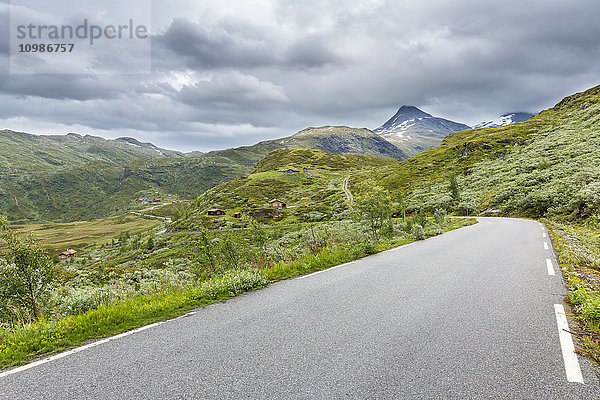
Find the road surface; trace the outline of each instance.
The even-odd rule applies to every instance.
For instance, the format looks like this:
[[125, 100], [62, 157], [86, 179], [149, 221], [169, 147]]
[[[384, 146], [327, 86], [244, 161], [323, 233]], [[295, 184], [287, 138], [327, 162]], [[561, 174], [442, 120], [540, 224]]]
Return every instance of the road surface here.
[[342, 189], [346, 195], [348, 204], [351, 205], [353, 204], [353, 196], [349, 190], [348, 187], [348, 186], [350, 175], [343, 180], [342, 187]]
[[0, 377], [0, 399], [432, 399], [600, 399], [599, 381], [590, 362], [567, 351], [564, 356], [577, 360], [566, 369], [554, 307], [562, 305], [564, 289], [551, 247], [545, 250], [545, 230], [535, 221], [482, 218], [479, 224], [378, 254], [322, 272], [274, 284], [267, 288], [198, 310], [195, 314], [125, 336], [26, 370]]

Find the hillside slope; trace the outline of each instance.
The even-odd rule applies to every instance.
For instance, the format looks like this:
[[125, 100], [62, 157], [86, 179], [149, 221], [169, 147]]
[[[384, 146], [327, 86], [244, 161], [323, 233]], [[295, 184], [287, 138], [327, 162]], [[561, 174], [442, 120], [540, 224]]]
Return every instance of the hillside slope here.
[[131, 138], [121, 138], [113, 140], [109, 140], [94, 136], [71, 133], [64, 135], [35, 135], [7, 130], [2, 130], [0, 134], [0, 148], [5, 150], [0, 152], [0, 173], [24, 173], [42, 170], [46, 171], [81, 165], [91, 161], [107, 161], [115, 163], [126, 163], [141, 158], [173, 158], [184, 157], [183, 153], [159, 148], [150, 143], [143, 143]]
[[[205, 192], [186, 208], [182, 216], [173, 223], [172, 230], [193, 230], [203, 227], [213, 227], [235, 226], [239, 221], [232, 216], [237, 212], [261, 219], [284, 220], [289, 223], [300, 221], [315, 221], [323, 219], [332, 219], [349, 217], [349, 208], [346, 202], [346, 196], [342, 190], [342, 182], [346, 177], [359, 171], [372, 171], [382, 168], [397, 165], [397, 160], [358, 154], [339, 155], [316, 149], [298, 148], [275, 149], [258, 162], [252, 173], [246, 177], [227, 182]], [[269, 207], [268, 202], [275, 198], [287, 203], [286, 210], [276, 210]], [[216, 208], [226, 211], [226, 216], [207, 216], [207, 210]], [[297, 170], [297, 174], [280, 172], [288, 169]]]
[[103, 217], [118, 214], [139, 207], [136, 201], [139, 197], [146, 197], [148, 192], [153, 192], [152, 196], [164, 202], [181, 199], [192, 199], [211, 187], [246, 174], [249, 169], [225, 163], [218, 163], [200, 158], [138, 159], [124, 165], [105, 161], [93, 161], [77, 166], [59, 169], [48, 173], [14, 174], [0, 175], [0, 213], [8, 216], [12, 221], [72, 221]]
[[[583, 218], [593, 215], [598, 216], [600, 204], [600, 85], [586, 91], [565, 98], [554, 107], [542, 112], [523, 122], [502, 127], [461, 131], [448, 135], [439, 146], [428, 150], [396, 166], [381, 168], [375, 174], [361, 176], [363, 180], [372, 179], [393, 191], [401, 191], [407, 195], [410, 210], [432, 210], [438, 208], [455, 209], [459, 212], [489, 212], [495, 214], [537, 217], [546, 216], [550, 217]], [[460, 191], [458, 204], [451, 199], [448, 180], [456, 175]]]
[[161, 149], [149, 143], [142, 143], [132, 138], [121, 138], [112, 140], [86, 135], [41, 136], [9, 131], [0, 131], [0, 143], [6, 151], [0, 152], [0, 214], [6, 214], [12, 221], [69, 221], [110, 216], [136, 207], [135, 199], [147, 191], [158, 192], [162, 198], [168, 194], [175, 198], [193, 199], [204, 191], [226, 181], [247, 175], [258, 161], [275, 149], [298, 147], [323, 149], [340, 154], [355, 152], [404, 159], [405, 155], [394, 146], [368, 130], [344, 127], [307, 128], [287, 138], [261, 142], [252, 146], [246, 146], [200, 154], [187, 154]]

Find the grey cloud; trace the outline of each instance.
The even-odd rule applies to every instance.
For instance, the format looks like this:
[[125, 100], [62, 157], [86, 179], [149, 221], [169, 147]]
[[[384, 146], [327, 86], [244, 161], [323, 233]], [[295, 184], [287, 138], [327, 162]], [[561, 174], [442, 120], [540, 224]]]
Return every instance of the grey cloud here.
[[256, 105], [276, 103], [287, 103], [289, 100], [281, 87], [275, 85], [270, 82], [259, 81], [256, 77], [238, 72], [232, 72], [224, 74], [214, 75], [210, 81], [200, 81], [192, 85], [186, 85], [177, 93], [177, 99], [188, 104], [207, 104], [224, 103], [249, 106]]
[[231, 68], [248, 67], [272, 64], [275, 57], [271, 46], [267, 39], [258, 35], [250, 36], [247, 32], [229, 31], [227, 25], [215, 26], [208, 28], [182, 18], [176, 18], [164, 33], [153, 36], [154, 55], [166, 55], [170, 53], [184, 60], [189, 67], [209, 69], [227, 67]]
[[[307, 126], [334, 124], [375, 127], [381, 124], [402, 104], [413, 104], [435, 114], [462, 122], [475, 123], [511, 111], [537, 111], [558, 101], [561, 97], [597, 84], [600, 73], [600, 25], [596, 23], [600, 2], [584, 0], [575, 5], [553, 0], [534, 0], [524, 7], [522, 1], [488, 2], [446, 1], [442, 0], [391, 2], [373, 0], [353, 3], [332, 0], [300, 2], [277, 1], [274, 19], [250, 21], [236, 14], [233, 2], [228, 16], [212, 19], [199, 10], [198, 15], [179, 15], [165, 3], [155, 4], [156, 12], [170, 13], [174, 18], [153, 39], [153, 74], [125, 76], [0, 76], [0, 117], [81, 125], [100, 130], [130, 129], [161, 145], [211, 147], [227, 147], [290, 134]], [[172, 73], [191, 71], [197, 79], [175, 84], [164, 77]]]
[[327, 42], [327, 38], [319, 35], [311, 35], [300, 39], [291, 45], [286, 51], [284, 55], [285, 62], [292, 67], [300, 68], [305, 67], [309, 68], [322, 67], [329, 64], [343, 65], [348, 61], [344, 57], [336, 53]]
[[157, 68], [171, 68], [175, 65], [201, 70], [222, 69], [242, 69], [266, 67], [280, 68], [316, 68], [331, 64], [341, 65], [348, 61], [328, 45], [328, 37], [315, 34], [307, 34], [288, 43], [279, 43], [279, 32], [270, 32], [259, 26], [232, 19], [223, 20], [208, 26], [177, 17], [170, 25], [166, 31], [153, 37], [153, 57], [160, 60], [155, 64]]

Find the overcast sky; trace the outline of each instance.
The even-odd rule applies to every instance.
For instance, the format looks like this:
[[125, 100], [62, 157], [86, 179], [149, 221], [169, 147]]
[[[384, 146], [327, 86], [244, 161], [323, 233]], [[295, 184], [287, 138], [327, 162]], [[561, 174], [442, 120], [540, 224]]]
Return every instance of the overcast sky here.
[[[0, 127], [42, 134], [74, 132], [108, 137], [131, 136], [167, 148], [187, 151], [226, 148], [289, 135], [309, 126], [344, 125], [374, 129], [383, 123], [403, 104], [416, 106], [431, 114], [471, 125], [511, 111], [537, 112], [556, 104], [562, 97], [600, 84], [600, 2], [593, 0], [468, 1], [464, 0], [352, 1], [320, 0], [192, 1], [152, 1], [152, 69], [150, 74], [50, 75], [18, 75], [9, 73], [9, 2], [0, 2]], [[56, 0], [52, 4], [68, 6], [71, 2]]]

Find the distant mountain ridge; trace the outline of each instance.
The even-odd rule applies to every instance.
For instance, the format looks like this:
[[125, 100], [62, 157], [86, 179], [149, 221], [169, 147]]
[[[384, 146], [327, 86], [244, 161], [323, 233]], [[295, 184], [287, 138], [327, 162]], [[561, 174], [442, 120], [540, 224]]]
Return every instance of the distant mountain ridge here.
[[367, 129], [334, 126], [308, 128], [288, 137], [261, 142], [254, 145], [209, 152], [204, 154], [199, 152], [185, 153], [165, 149], [127, 137], [111, 139], [72, 133], [64, 135], [36, 135], [8, 130], [0, 131], [0, 171], [0, 214], [6, 214], [11, 220], [30, 221], [67, 221], [110, 216], [137, 207], [136, 198], [141, 191], [156, 190], [188, 199], [194, 198], [206, 190], [222, 183], [249, 174], [257, 162], [273, 150], [295, 147], [317, 149], [337, 154], [358, 153], [401, 160], [407, 158], [405, 154], [389, 142]]
[[307, 128], [291, 136], [276, 141], [286, 147], [301, 147], [320, 149], [328, 152], [342, 155], [350, 153], [356, 153], [375, 156], [394, 158], [400, 160], [408, 158], [407, 154], [401, 151], [398, 147], [366, 128], [352, 128], [345, 126], [325, 126], [317, 128], [311, 127]]
[[414, 106], [403, 105], [394, 116], [373, 131], [397, 147], [410, 157], [427, 149], [441, 144], [444, 137], [453, 132], [470, 129], [468, 125], [433, 116], [421, 110]]
[[65, 135], [36, 135], [28, 133], [3, 130], [0, 133], [0, 149], [10, 149], [10, 151], [0, 151], [0, 171], [19, 172], [46, 171], [78, 166], [93, 161], [105, 161], [117, 163], [127, 163], [140, 158], [156, 159], [161, 158], [179, 158], [184, 157], [184, 153], [160, 148], [150, 143], [143, 143], [131, 138], [107, 139], [89, 135], [81, 135], [74, 133], [69, 133]]
[[484, 122], [477, 124], [473, 127], [474, 129], [483, 128], [495, 128], [508, 125], [515, 123], [522, 122], [528, 119], [534, 115], [526, 112], [513, 112], [500, 115], [499, 117], [491, 121]]

